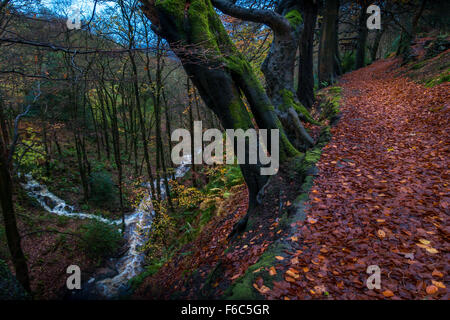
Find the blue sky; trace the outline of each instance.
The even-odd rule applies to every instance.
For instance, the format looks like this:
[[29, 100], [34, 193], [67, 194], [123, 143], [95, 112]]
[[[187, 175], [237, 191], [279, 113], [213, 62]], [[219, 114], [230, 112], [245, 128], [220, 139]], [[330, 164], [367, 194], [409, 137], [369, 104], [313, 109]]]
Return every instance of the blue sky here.
[[[41, 0], [43, 5], [50, 9], [55, 9], [59, 7], [63, 7], [66, 14], [70, 12], [67, 11], [71, 8], [80, 8], [83, 18], [90, 18], [92, 14], [92, 9], [93, 11], [95, 0]], [[102, 1], [97, 3], [96, 10], [96, 15], [100, 13], [103, 10], [108, 7], [108, 3]]]

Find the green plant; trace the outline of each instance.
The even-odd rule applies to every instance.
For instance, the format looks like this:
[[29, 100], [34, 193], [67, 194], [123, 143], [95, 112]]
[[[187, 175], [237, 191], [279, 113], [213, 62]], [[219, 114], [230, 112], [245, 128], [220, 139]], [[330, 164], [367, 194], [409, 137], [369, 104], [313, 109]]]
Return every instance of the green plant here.
[[226, 165], [224, 166], [212, 168], [207, 172], [209, 178], [209, 182], [205, 188], [205, 191], [212, 194], [215, 193], [215, 190], [220, 189], [227, 188], [244, 183], [244, 181], [239, 165]]
[[41, 139], [37, 137], [31, 126], [26, 129], [27, 133], [26, 135], [22, 140], [21, 144], [18, 144], [14, 157], [15, 162], [18, 163], [20, 170], [26, 173], [31, 173], [33, 177], [39, 180], [46, 182], [47, 178], [45, 175], [45, 166], [41, 165], [45, 162], [45, 151], [44, 147], [41, 143]]
[[343, 56], [341, 60], [342, 61], [341, 64], [343, 73], [346, 73], [351, 71], [354, 70], [355, 62], [355, 52], [346, 52]]
[[112, 179], [111, 174], [106, 171], [98, 171], [92, 173], [90, 179], [91, 195], [90, 199], [93, 203], [97, 204], [101, 204], [110, 203], [115, 199], [116, 193]]
[[122, 239], [121, 235], [117, 227], [109, 224], [94, 220], [86, 224], [81, 227], [81, 241], [80, 245], [85, 251], [89, 257], [94, 258], [100, 259], [112, 254], [116, 251], [120, 244]]

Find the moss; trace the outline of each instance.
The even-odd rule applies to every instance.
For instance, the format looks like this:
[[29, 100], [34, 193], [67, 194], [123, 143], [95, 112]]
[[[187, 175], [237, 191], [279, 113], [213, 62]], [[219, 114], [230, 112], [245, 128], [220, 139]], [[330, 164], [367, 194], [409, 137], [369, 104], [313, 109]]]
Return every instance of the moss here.
[[413, 70], [417, 70], [422, 68], [426, 63], [427, 62], [423, 61], [418, 63], [417, 63], [413, 65], [411, 69]]
[[340, 112], [340, 103], [342, 91], [341, 87], [336, 86], [328, 89], [327, 93], [323, 99], [323, 102], [320, 104], [322, 111], [320, 119], [328, 119], [332, 122], [334, 122]]
[[215, 41], [210, 29], [208, 17], [209, 13], [209, 8], [204, 0], [195, 0], [190, 3], [188, 14], [191, 31], [191, 38], [194, 43], [207, 42], [213, 42], [213, 46], [216, 47]]
[[450, 69], [447, 69], [445, 72], [439, 75], [438, 76], [427, 81], [425, 84], [426, 87], [430, 88], [445, 82], [449, 82], [450, 80]]
[[298, 113], [302, 116], [303, 119], [308, 122], [316, 125], [320, 125], [320, 122], [316, 121], [310, 114], [308, 110], [300, 103], [296, 103], [294, 99], [294, 93], [286, 89], [281, 90], [281, 94], [283, 101], [283, 107], [282, 105], [283, 110], [286, 110], [292, 106], [296, 111]]
[[[265, 285], [269, 287], [273, 284], [273, 281], [279, 281], [281, 277], [280, 273], [274, 276], [270, 276], [268, 272], [264, 268], [269, 268], [276, 264], [275, 256], [282, 255], [283, 250], [287, 249], [286, 246], [280, 243], [275, 243], [261, 255], [257, 263], [249, 267], [244, 275], [237, 279], [233, 285], [229, 287], [224, 294], [224, 298], [231, 300], [244, 300], [251, 299], [249, 300], [261, 299], [263, 298], [253, 286], [257, 278], [262, 277]], [[262, 269], [256, 273], [258, 269]]]
[[184, 12], [185, 2], [180, 0], [156, 0], [155, 3], [155, 7], [159, 10], [172, 17], [175, 23], [179, 30], [183, 30]]
[[240, 128], [244, 130], [246, 130], [246, 128], [251, 128], [252, 126], [251, 120], [248, 112], [247, 112], [245, 107], [240, 99], [235, 99], [233, 100], [232, 100], [229, 106], [230, 113], [233, 120], [233, 124], [235, 129], [239, 129]]
[[[253, 286], [257, 278], [262, 277], [264, 285], [272, 289], [274, 281], [280, 281], [283, 275], [279, 272], [274, 276], [270, 276], [267, 269], [277, 264], [275, 256], [282, 255], [287, 250], [291, 249], [286, 242], [281, 242], [284, 240], [280, 239], [274, 243], [264, 252], [256, 263], [248, 268], [244, 275], [237, 279], [234, 284], [227, 289], [222, 298], [230, 300], [252, 300], [264, 298]], [[331, 138], [330, 127], [324, 127], [321, 132], [318, 142], [315, 147], [304, 155], [300, 154], [292, 160], [291, 165], [302, 172], [303, 181], [301, 187], [302, 193], [299, 194], [293, 203], [295, 210], [295, 214], [290, 216], [287, 212], [282, 215], [279, 223], [283, 230], [288, 230], [290, 224], [295, 221], [305, 219], [305, 203], [309, 198], [309, 193], [314, 181], [315, 175], [307, 174], [308, 170], [314, 167], [319, 160], [321, 155], [322, 149]]]
[[293, 9], [286, 14], [285, 17], [289, 22], [291, 26], [295, 28], [296, 27], [303, 22], [303, 19], [301, 14], [298, 10], [294, 9]]

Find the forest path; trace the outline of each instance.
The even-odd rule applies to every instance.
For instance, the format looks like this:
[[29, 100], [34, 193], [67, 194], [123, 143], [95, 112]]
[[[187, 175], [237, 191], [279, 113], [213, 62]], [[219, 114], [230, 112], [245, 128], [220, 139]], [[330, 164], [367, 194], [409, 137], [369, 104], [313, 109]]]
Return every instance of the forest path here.
[[[284, 281], [276, 282], [265, 295], [269, 299], [364, 299], [370, 298], [411, 299], [448, 299], [450, 247], [449, 237], [450, 229], [448, 218], [450, 197], [449, 192], [449, 118], [450, 84], [447, 82], [433, 88], [427, 88], [406, 78], [393, 76], [396, 60], [389, 59], [377, 62], [367, 67], [343, 76], [340, 82], [344, 95], [341, 107], [342, 117], [337, 126], [332, 129], [332, 140], [324, 149], [318, 165], [319, 174], [311, 190], [306, 220], [297, 222], [298, 233], [292, 238], [293, 252], [276, 266], [276, 271], [283, 274]], [[378, 265], [381, 271], [381, 289], [369, 290], [365, 283], [370, 274], [366, 272], [369, 265]]]

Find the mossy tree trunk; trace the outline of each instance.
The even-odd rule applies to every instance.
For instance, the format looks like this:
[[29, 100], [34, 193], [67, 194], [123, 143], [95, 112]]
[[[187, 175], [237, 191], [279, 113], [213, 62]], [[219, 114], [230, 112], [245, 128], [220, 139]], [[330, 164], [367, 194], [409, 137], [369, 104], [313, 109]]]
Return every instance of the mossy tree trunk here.
[[303, 17], [301, 13], [314, 3], [314, 0], [305, 0], [297, 1], [283, 0], [279, 2], [274, 11], [267, 10], [249, 9], [237, 6], [226, 0], [211, 0], [214, 6], [226, 14], [241, 19], [261, 23], [270, 27], [273, 33], [273, 41], [267, 56], [261, 67], [266, 83], [266, 93], [275, 109], [276, 113], [282, 124], [288, 137], [295, 147], [299, 149], [305, 149], [315, 143], [303, 126], [302, 121], [318, 124], [310, 115], [308, 111], [298, 99], [294, 85], [294, 71], [296, 54], [300, 38], [304, 30]]
[[336, 80], [339, 71], [336, 66], [337, 54], [337, 33], [338, 23], [337, 25], [340, 2], [337, 0], [326, 0], [325, 3], [319, 48], [318, 75], [320, 88], [322, 87], [333, 84]]
[[[169, 42], [171, 48], [180, 59], [186, 72], [196, 87], [208, 107], [218, 116], [224, 129], [246, 129], [254, 128], [251, 118], [252, 114], [259, 129], [280, 129], [280, 162], [300, 154], [295, 146], [312, 144], [313, 142], [299, 120], [299, 112], [302, 119], [315, 122], [304, 107], [297, 100], [293, 86], [293, 68], [295, 61], [295, 54], [302, 25], [301, 15], [298, 10], [288, 6], [279, 10], [280, 14], [272, 11], [248, 9], [235, 6], [230, 2], [218, 0], [141, 0], [144, 12], [151, 21], [153, 30]], [[274, 42], [263, 68], [267, 83], [267, 91], [264, 89], [249, 63], [238, 51], [229, 37], [212, 4], [223, 12], [250, 21], [262, 22], [270, 26], [274, 32]], [[249, 190], [249, 212], [256, 207], [258, 194], [269, 178], [260, 174], [261, 163], [256, 164], [241, 164], [241, 170]], [[293, 124], [295, 134], [291, 135], [285, 129], [292, 129], [286, 123]], [[247, 110], [244, 104], [244, 97], [248, 101], [251, 115]], [[292, 135], [302, 143], [291, 142]]]

